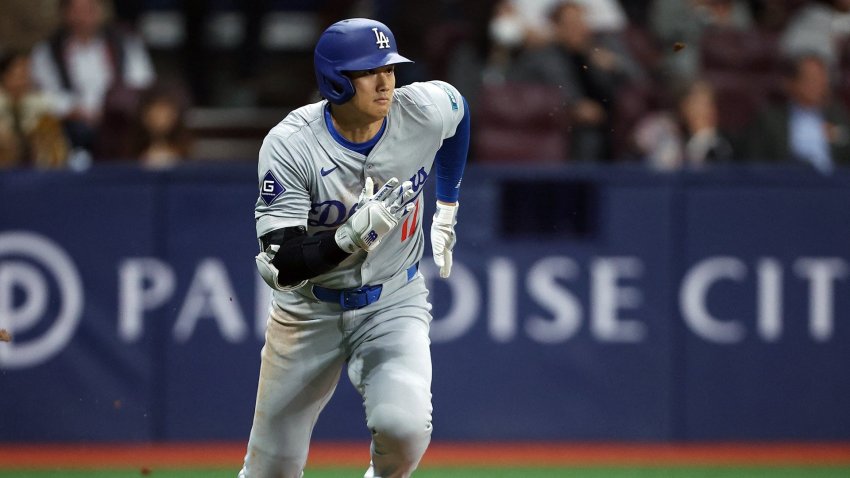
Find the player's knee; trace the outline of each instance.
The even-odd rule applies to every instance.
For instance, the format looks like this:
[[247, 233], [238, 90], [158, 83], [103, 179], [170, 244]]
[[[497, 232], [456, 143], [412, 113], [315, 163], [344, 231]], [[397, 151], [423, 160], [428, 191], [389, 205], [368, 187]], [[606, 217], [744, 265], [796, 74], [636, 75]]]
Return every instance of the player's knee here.
[[384, 441], [392, 441], [400, 444], [415, 445], [429, 440], [432, 428], [430, 412], [424, 411], [414, 411], [391, 405], [377, 405], [369, 416], [367, 424], [374, 437]]

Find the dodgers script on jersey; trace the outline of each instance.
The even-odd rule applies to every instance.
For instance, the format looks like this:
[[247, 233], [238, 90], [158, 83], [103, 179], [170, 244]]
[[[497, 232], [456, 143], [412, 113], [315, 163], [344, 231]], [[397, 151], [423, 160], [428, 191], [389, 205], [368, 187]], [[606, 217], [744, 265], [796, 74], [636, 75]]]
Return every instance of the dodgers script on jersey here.
[[[328, 107], [326, 100], [296, 109], [269, 132], [260, 150], [258, 169], [260, 195], [255, 208], [256, 230], [259, 237], [271, 231], [287, 227], [306, 226], [309, 234], [336, 228], [344, 223], [353, 213], [367, 176], [373, 178], [377, 188], [393, 177], [413, 183], [415, 206], [383, 240], [372, 254], [361, 251], [356, 252], [331, 271], [309, 280], [315, 284], [334, 289], [348, 289], [381, 282], [406, 269], [421, 259], [424, 247], [422, 194], [437, 152], [445, 139], [452, 136], [464, 114], [464, 105], [457, 90], [445, 82], [433, 81], [413, 84], [395, 89], [393, 102], [386, 120], [386, 130], [367, 157], [339, 144], [329, 132], [324, 119], [324, 109]], [[275, 291], [275, 301], [282, 305], [293, 299], [291, 293]]]

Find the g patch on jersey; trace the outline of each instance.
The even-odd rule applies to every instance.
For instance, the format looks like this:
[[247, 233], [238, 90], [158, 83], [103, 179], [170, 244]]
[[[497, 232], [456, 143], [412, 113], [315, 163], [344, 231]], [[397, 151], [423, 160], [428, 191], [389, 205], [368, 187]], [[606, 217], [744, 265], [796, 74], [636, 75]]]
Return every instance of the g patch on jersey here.
[[286, 190], [275, 177], [269, 169], [265, 175], [260, 186], [260, 196], [265, 204], [268, 206], [273, 202]]

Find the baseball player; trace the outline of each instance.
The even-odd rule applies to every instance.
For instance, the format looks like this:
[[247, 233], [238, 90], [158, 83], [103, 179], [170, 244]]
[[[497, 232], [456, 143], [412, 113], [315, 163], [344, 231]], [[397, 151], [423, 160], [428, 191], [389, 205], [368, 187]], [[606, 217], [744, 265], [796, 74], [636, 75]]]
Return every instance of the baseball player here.
[[262, 278], [274, 291], [261, 362], [255, 413], [244, 465], [238, 476], [248, 478], [301, 478], [314, 423], [333, 393], [346, 361], [349, 378], [362, 397], [371, 438], [371, 462], [365, 477], [408, 477], [415, 470], [431, 439], [431, 365], [428, 334], [431, 317], [425, 282], [418, 269], [424, 246], [422, 193], [427, 179], [435, 175], [437, 204], [430, 228], [433, 257], [443, 279], [451, 272], [459, 189], [469, 143], [469, 113], [465, 100], [453, 86], [439, 81], [416, 83], [395, 89], [395, 65], [412, 62], [398, 53], [393, 33], [382, 23], [367, 19], [349, 19], [333, 24], [319, 37], [314, 54], [316, 79], [324, 100], [295, 110], [269, 132], [259, 152], [259, 197], [255, 209], [256, 227], [261, 249], [255, 260]]

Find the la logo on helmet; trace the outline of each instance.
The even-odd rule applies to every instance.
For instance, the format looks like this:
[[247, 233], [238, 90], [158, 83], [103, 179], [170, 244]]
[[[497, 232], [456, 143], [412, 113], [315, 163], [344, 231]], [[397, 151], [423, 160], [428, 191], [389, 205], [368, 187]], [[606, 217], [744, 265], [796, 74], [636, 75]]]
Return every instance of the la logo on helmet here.
[[379, 49], [389, 48], [390, 46], [388, 37], [376, 27], [371, 29], [375, 33], [376, 39], [376, 43]]

